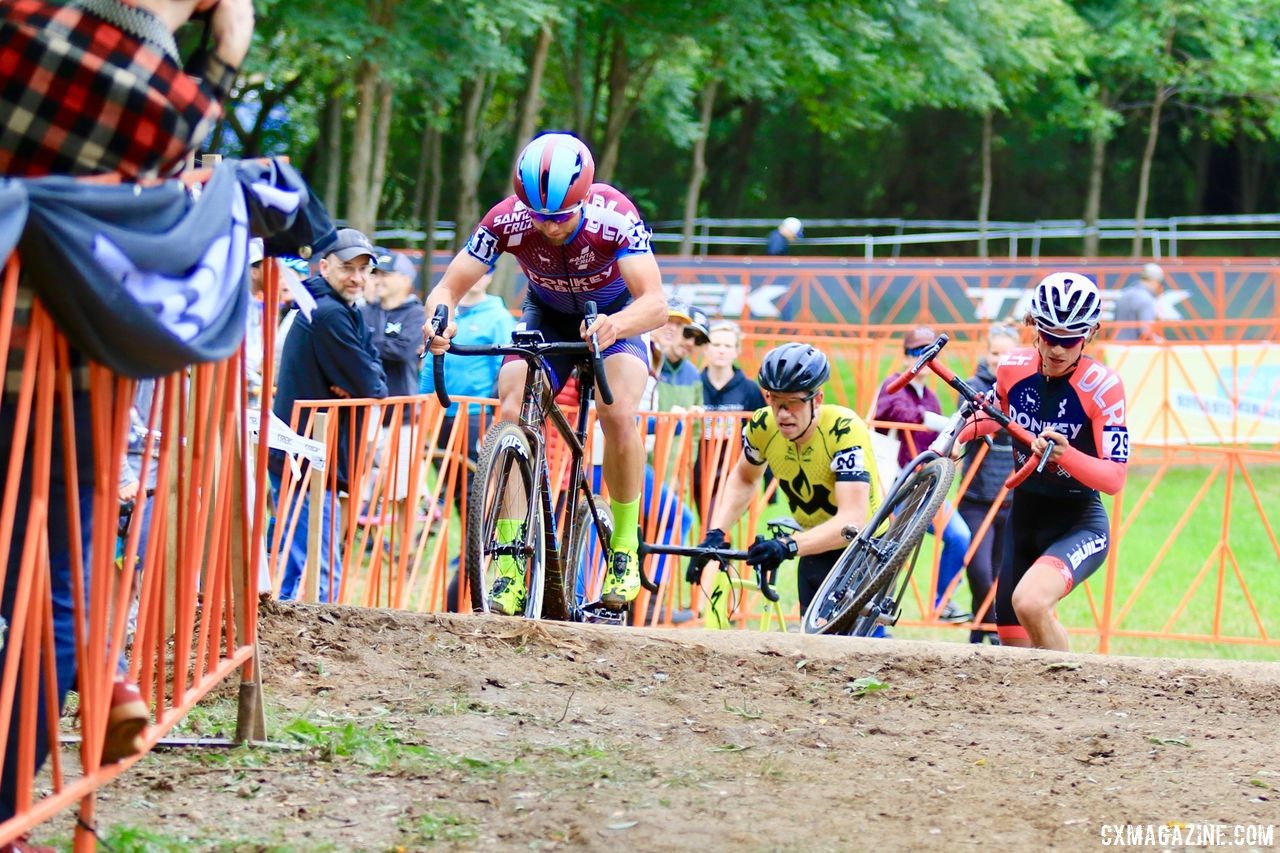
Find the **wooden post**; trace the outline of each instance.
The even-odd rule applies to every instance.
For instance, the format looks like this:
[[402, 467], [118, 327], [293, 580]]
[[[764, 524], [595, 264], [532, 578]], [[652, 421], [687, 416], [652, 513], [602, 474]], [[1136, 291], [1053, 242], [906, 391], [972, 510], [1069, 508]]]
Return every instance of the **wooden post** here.
[[[309, 603], [316, 603], [319, 599], [319, 586], [321, 563], [321, 541], [324, 493], [323, 485], [326, 472], [317, 470], [312, 466], [309, 471], [310, 481], [308, 519], [308, 544], [306, 564], [303, 581], [304, 587], [303, 600]], [[314, 418], [311, 437], [319, 436], [324, 442], [327, 432], [326, 427], [327, 415], [319, 411]], [[326, 466], [333, 463], [326, 459]], [[332, 587], [332, 571], [330, 581]]]

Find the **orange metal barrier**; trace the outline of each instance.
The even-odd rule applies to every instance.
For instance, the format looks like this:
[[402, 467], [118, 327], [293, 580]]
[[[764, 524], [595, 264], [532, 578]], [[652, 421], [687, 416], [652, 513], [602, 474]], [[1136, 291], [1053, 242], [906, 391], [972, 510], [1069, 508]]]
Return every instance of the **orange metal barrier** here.
[[[1048, 272], [1066, 269], [1091, 275], [1104, 291], [1103, 338], [1109, 338], [1120, 325], [1112, 322], [1113, 303], [1122, 288], [1136, 280], [1146, 259], [1041, 258], [1029, 261], [954, 257], [938, 258], [863, 259], [819, 257], [659, 257], [665, 283], [672, 294], [706, 311], [709, 317], [725, 316], [756, 324], [759, 331], [775, 333], [812, 324], [830, 327], [834, 334], [884, 335], [925, 320], [953, 329], [1012, 316], [1024, 309], [1029, 289]], [[1162, 309], [1173, 319], [1156, 323], [1156, 331], [1167, 339], [1205, 341], [1277, 340], [1280, 317], [1280, 264], [1269, 258], [1177, 258], [1160, 260], [1167, 280]], [[437, 252], [430, 257], [432, 280], [438, 280], [452, 255]]]
[[[73, 390], [79, 370], [68, 345], [38, 301], [31, 305], [29, 322], [22, 324], [17, 255], [5, 262], [0, 313], [0, 370], [21, 371], [19, 387], [6, 389], [4, 418], [12, 423], [12, 442], [0, 511], [8, 523], [0, 526], [0, 581], [17, 565], [12, 621], [4, 641], [4, 677], [0, 687], [0, 756], [17, 755], [19, 767], [33, 767], [39, 755], [35, 739], [39, 712], [53, 740], [49, 756], [52, 794], [37, 799], [31, 773], [16, 772], [15, 815], [0, 826], [0, 844], [6, 843], [79, 800], [76, 850], [92, 849], [96, 789], [138, 761], [137, 755], [104, 766], [102, 753], [118, 663], [138, 686], [153, 718], [141, 737], [146, 751], [219, 682], [241, 668], [244, 682], [253, 683], [257, 595], [249, 537], [242, 447], [245, 404], [241, 355], [159, 380], [150, 410], [141, 414], [150, 427], [141, 458], [143, 487], [156, 469], [148, 538], [141, 541], [143, 510], [132, 516], [119, 566], [116, 561], [120, 466], [124, 459], [137, 383], [90, 364], [87, 393]], [[55, 682], [55, 607], [50, 596], [64, 570], [51, 565], [51, 554], [68, 551], [72, 637], [61, 637], [75, 649], [80, 736], [79, 768], [65, 767], [58, 744], [59, 716]], [[136, 629], [130, 638], [127, 614], [138, 600]], [[13, 538], [16, 523], [24, 524], [25, 535]], [[13, 719], [18, 720], [17, 738], [9, 737]], [[16, 352], [22, 364], [7, 363]]]
[[[1166, 446], [1138, 445], [1131, 468], [1134, 486], [1110, 502], [1114, 545], [1106, 567], [1064, 604], [1063, 620], [1071, 632], [1096, 638], [1099, 651], [1111, 651], [1116, 637], [1274, 646], [1261, 596], [1252, 592], [1258, 571], [1240, 558], [1242, 537], [1251, 555], [1259, 542], [1268, 543], [1265, 559], [1280, 557], [1275, 534], [1276, 520], [1266, 478], [1280, 461], [1280, 450], [1268, 439], [1256, 447]], [[408, 506], [370, 520], [370, 510], [386, 492], [393, 473], [371, 467], [377, 439], [371, 434], [349, 453], [353, 469], [361, 471], [359, 486], [352, 480], [351, 495], [362, 494], [360, 509], [347, 511], [337, 541], [358, 560], [345, 568], [340, 601], [438, 610], [451, 572], [450, 558], [461, 553], [466, 519], [456, 519], [449, 496], [466, 474], [456, 435], [446, 444], [446, 462], [437, 472], [422, 462], [413, 481]], [[730, 413], [672, 414], [645, 415], [650, 424], [655, 485], [641, 514], [646, 541], [700, 541], [710, 506], [741, 451], [739, 437], [743, 415]], [[1183, 565], [1171, 569], [1167, 546], [1160, 554], [1147, 554], [1144, 543], [1174, 541], [1188, 524], [1175, 525], [1149, 497], [1175, 476], [1182, 479], [1203, 468], [1211, 473], [1210, 483], [1189, 493], [1188, 516], [1212, 514], [1225, 537], [1187, 579], [1204, 596], [1211, 571], [1218, 570], [1211, 611], [1217, 615], [1212, 626], [1195, 631], [1178, 627], [1194, 610], [1191, 591], [1156, 620], [1150, 607], [1161, 608], [1153, 580], [1187, 571]], [[820, 341], [846, 372], [829, 386], [828, 402], [858, 403], [865, 395], [851, 376], [885, 372], [879, 365], [893, 362], [894, 342], [868, 339]], [[656, 602], [643, 592], [635, 608], [636, 620], [649, 625], [698, 624], [705, 602], [683, 582], [683, 566], [672, 560], [665, 562]], [[941, 547], [936, 539], [921, 552], [903, 625], [941, 627], [933, 600]], [[414, 408], [413, 447], [433, 447], [443, 413], [431, 397], [383, 401], [382, 406]], [[730, 536], [735, 543], [747, 543], [762, 526], [762, 518], [787, 511], [768, 508], [766, 495], [759, 495]], [[379, 545], [364, 559], [366, 542], [386, 542], [392, 530], [416, 547], [385, 557]], [[743, 627], [759, 617], [762, 602], [757, 593], [734, 609], [734, 621]], [[562, 488], [569, 457], [552, 441], [550, 461], [553, 487]], [[351, 419], [353, 410], [374, 405], [368, 400], [299, 404], [299, 414], [327, 404]], [[948, 349], [954, 367], [963, 374], [977, 352], [976, 342]], [[952, 498], [935, 521], [941, 530], [972, 479], [958, 476]], [[1199, 346], [1164, 344], [1160, 348], [1171, 365], [1190, 359]], [[972, 536], [965, 562], [966, 568], [1004, 495], [1000, 495]], [[913, 452], [918, 424], [873, 424], [896, 429]], [[989, 628], [993, 595], [978, 603], [976, 620]], [[1119, 346], [1098, 354], [1115, 363], [1139, 351]], [[1223, 362], [1257, 368], [1251, 348]], [[1257, 431], [1237, 417], [1238, 433], [1258, 441]], [[943, 605], [964, 581], [963, 570], [944, 593]], [[1246, 509], [1255, 516], [1246, 524], [1236, 518]], [[772, 344], [755, 340], [753, 353]], [[432, 506], [440, 507], [441, 519], [431, 519]], [[1244, 615], [1254, 634], [1239, 627]], [[1160, 367], [1160, 376], [1181, 375]]]

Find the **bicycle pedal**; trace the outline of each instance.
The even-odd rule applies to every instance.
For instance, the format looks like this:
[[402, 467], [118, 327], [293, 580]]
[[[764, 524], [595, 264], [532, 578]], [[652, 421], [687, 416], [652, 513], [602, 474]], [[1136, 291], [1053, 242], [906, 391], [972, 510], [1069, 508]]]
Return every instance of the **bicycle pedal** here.
[[577, 613], [578, 621], [588, 624], [603, 624], [620, 626], [624, 625], [627, 613], [626, 609], [617, 611], [610, 609], [598, 600], [582, 606]]

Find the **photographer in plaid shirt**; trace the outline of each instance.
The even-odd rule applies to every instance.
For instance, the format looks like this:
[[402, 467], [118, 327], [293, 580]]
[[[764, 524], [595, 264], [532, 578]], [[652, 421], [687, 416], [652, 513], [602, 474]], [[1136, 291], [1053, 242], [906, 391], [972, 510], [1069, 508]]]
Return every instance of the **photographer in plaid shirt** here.
[[[251, 0], [3, 0], [0, 4], [0, 177], [82, 176], [113, 173], [130, 182], [176, 175], [212, 130], [250, 44], [255, 25]], [[49, 534], [59, 706], [75, 678], [74, 611], [66, 517], [53, 509], [66, 506], [67, 481], [60, 452], [61, 426], [55, 428], [51, 468]], [[103, 760], [112, 762], [137, 751], [148, 713], [135, 685], [117, 680]], [[78, 370], [73, 406], [79, 474], [79, 501], [84, 510], [83, 547], [88, 551], [93, 488], [93, 467], [86, 371]], [[47, 757], [49, 736], [44, 708], [39, 709], [35, 767], [18, 768], [16, 728], [11, 726], [0, 788], [0, 823], [15, 815], [17, 775], [34, 773]], [[196, 14], [206, 19], [205, 45], [182, 67], [173, 33]], [[21, 546], [0, 557], [9, 561], [0, 616], [11, 617]], [[7, 410], [15, 400], [14, 369], [20, 374], [24, 354], [19, 342], [10, 347], [3, 405]], [[32, 292], [24, 285], [19, 288], [14, 327], [23, 328], [29, 319]], [[0, 419], [0, 457], [8, 462], [14, 441], [12, 417]], [[29, 436], [19, 498], [29, 500], [31, 441]], [[27, 514], [19, 510], [12, 541], [23, 543]], [[5, 847], [11, 850], [40, 850], [22, 838]]]

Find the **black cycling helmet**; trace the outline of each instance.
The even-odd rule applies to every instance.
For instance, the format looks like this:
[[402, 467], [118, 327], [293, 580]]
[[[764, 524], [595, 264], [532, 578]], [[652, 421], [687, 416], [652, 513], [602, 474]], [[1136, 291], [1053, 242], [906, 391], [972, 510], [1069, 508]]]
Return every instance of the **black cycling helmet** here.
[[811, 345], [800, 343], [787, 343], [768, 352], [763, 360], [757, 381], [762, 389], [775, 393], [816, 393], [830, 376], [829, 362], [825, 354]]

